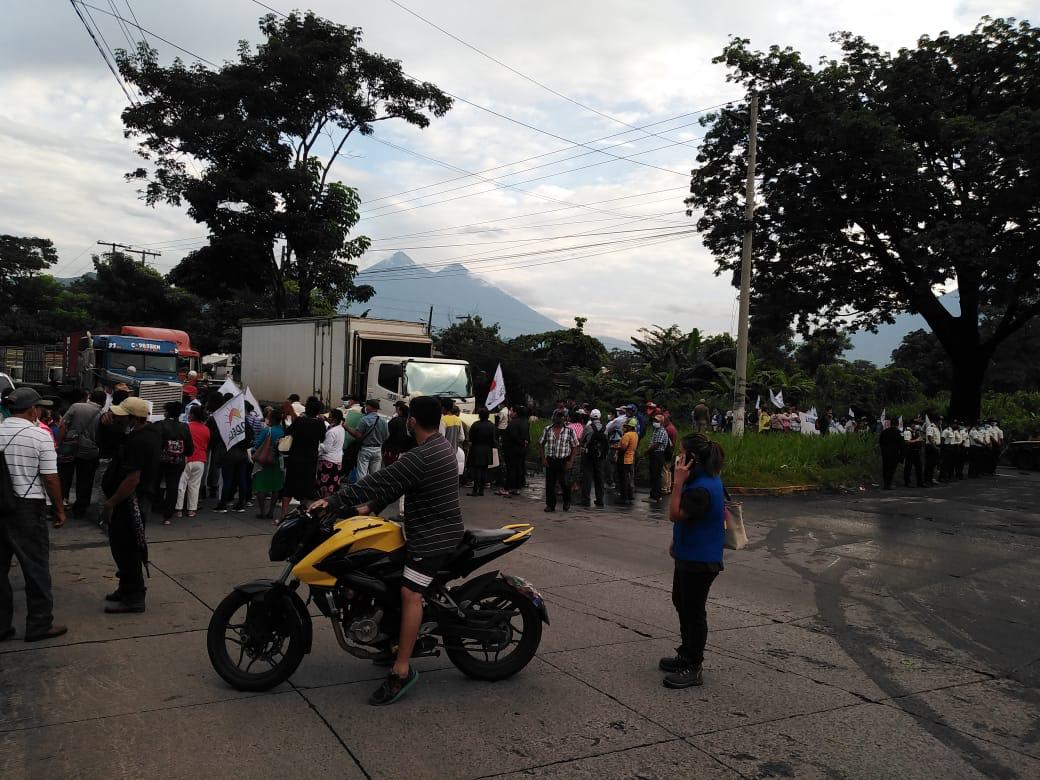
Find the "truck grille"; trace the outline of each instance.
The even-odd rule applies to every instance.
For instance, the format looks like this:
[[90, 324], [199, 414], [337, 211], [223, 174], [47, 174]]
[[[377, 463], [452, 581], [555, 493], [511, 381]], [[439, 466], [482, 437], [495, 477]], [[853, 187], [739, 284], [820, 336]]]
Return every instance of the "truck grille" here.
[[141, 382], [139, 394], [141, 398], [153, 402], [153, 414], [162, 415], [164, 404], [172, 401], [181, 402], [183, 395], [182, 387], [180, 384], [165, 382]]

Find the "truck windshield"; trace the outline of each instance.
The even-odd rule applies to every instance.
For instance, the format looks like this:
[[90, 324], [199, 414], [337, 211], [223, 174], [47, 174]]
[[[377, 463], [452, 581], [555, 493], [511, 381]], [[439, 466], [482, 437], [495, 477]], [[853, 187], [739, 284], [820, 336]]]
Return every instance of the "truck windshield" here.
[[467, 398], [472, 396], [472, 386], [469, 365], [410, 361], [406, 363], [405, 374], [407, 392], [410, 396], [427, 395]]
[[124, 373], [129, 366], [134, 365], [137, 371], [152, 373], [161, 373], [176, 375], [177, 371], [177, 359], [175, 355], [164, 355], [109, 352], [109, 371]]

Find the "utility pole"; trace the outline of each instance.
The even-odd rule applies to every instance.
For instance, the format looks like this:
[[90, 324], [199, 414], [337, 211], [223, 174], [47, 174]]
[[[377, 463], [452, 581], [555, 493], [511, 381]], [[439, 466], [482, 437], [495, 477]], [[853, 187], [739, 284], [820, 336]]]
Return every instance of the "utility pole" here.
[[753, 220], [755, 205], [755, 170], [756, 166], [758, 95], [753, 90], [751, 94], [746, 189], [745, 228], [743, 239], [741, 262], [741, 276], [736, 363], [736, 378], [734, 390], [734, 408], [733, 435], [742, 436], [744, 432], [747, 385], [747, 373], [749, 330], [749, 306], [750, 302]]
[[124, 250], [129, 254], [141, 254], [141, 264], [145, 266], [147, 257], [156, 257], [161, 256], [161, 252], [152, 251], [144, 249], [136, 249], [129, 245], [124, 245], [119, 243], [99, 240], [97, 244], [110, 248], [110, 255], [114, 255], [117, 248]]

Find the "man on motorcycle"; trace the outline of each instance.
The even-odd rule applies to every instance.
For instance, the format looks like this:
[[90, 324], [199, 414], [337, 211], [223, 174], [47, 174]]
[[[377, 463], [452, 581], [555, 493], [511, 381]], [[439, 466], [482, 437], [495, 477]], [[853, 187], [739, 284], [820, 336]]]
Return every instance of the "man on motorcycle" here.
[[404, 528], [407, 554], [401, 589], [402, 607], [400, 636], [396, 660], [387, 678], [368, 700], [371, 705], [386, 705], [395, 702], [416, 682], [419, 673], [409, 665], [423, 617], [423, 595], [447, 558], [457, 547], [464, 533], [459, 500], [458, 466], [454, 447], [440, 432], [441, 404], [435, 397], [423, 396], [412, 400], [407, 426], [417, 445], [403, 454], [398, 461], [340, 490], [328, 498], [311, 503], [310, 510], [365, 515], [378, 511], [403, 495], [405, 502]]

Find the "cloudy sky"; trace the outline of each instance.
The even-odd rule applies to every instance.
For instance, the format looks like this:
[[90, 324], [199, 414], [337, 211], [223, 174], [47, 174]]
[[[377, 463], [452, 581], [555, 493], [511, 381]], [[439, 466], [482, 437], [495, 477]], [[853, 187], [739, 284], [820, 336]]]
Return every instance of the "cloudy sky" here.
[[[701, 129], [692, 113], [740, 96], [712, 60], [732, 33], [750, 38], [754, 46], [792, 45], [810, 60], [833, 52], [828, 33], [851, 29], [890, 50], [911, 45], [921, 33], [968, 30], [985, 14], [1040, 18], [1040, 0], [834, 2], [830, 0], [703, 2], [692, 0], [531, 2], [402, 0], [402, 4], [471, 45], [587, 108], [568, 101], [485, 58], [388, 0], [351, 3], [322, 0], [307, 6], [338, 23], [363, 27], [366, 47], [401, 60], [408, 72], [530, 128], [461, 102], [426, 130], [383, 123], [375, 136], [412, 153], [359, 137], [350, 147], [350, 158], [335, 167], [339, 180], [358, 188], [365, 204], [358, 231], [374, 239], [365, 267], [401, 248], [421, 264], [461, 262], [548, 316], [567, 324], [575, 314], [590, 317], [589, 331], [624, 338], [646, 324], [672, 324], [720, 333], [734, 328], [735, 294], [727, 279], [713, 277], [714, 262], [695, 235], [672, 235], [691, 228], [681, 203]], [[121, 176], [140, 163], [120, 130], [126, 99], [68, 2], [21, 3], [0, 31], [0, 233], [50, 237], [59, 249], [58, 276], [77, 275], [87, 270], [98, 239], [161, 249], [156, 266], [166, 271], [206, 233], [177, 209], [145, 207]], [[211, 61], [232, 58], [239, 39], [258, 40], [257, 20], [265, 11], [250, 0], [129, 1], [141, 26]], [[92, 14], [111, 48], [128, 45], [112, 9], [129, 18], [127, 0], [91, 0]], [[424, 311], [428, 301], [393, 299], [401, 314]], [[150, 38], [165, 62], [178, 54], [171, 46]], [[489, 171], [483, 179], [461, 178], [464, 172]], [[654, 136], [628, 127], [653, 124]], [[278, 10], [291, 11], [292, 5], [270, 2]], [[610, 150], [605, 155], [572, 142]]]

